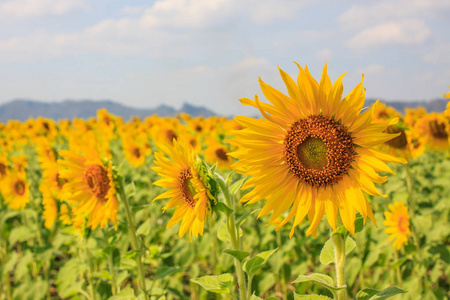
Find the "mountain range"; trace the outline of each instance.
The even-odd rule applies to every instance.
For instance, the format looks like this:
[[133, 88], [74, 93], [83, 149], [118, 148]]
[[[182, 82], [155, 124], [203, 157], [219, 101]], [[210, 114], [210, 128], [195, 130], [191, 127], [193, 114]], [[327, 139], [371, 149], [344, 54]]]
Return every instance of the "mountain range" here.
[[158, 115], [162, 117], [169, 116], [184, 112], [194, 116], [200, 116], [209, 117], [217, 114], [204, 107], [196, 106], [186, 103], [178, 110], [172, 107], [165, 105], [161, 105], [155, 108], [150, 109], [142, 108], [134, 108], [109, 100], [93, 101], [95, 100], [67, 100], [60, 102], [51, 103], [28, 100], [17, 99], [7, 103], [0, 105], [0, 122], [6, 122], [9, 120], [15, 120], [24, 121], [32, 117], [36, 118], [40, 116], [46, 118], [55, 119], [69, 119], [78, 118], [87, 119], [91, 117], [95, 117], [97, 110], [104, 108], [109, 112], [115, 115], [120, 116], [127, 120], [134, 116], [142, 118], [153, 115]]
[[[93, 101], [95, 100], [67, 100], [60, 102], [49, 103], [32, 100], [17, 99], [10, 102], [0, 105], [0, 122], [6, 122], [9, 120], [17, 120], [24, 121], [32, 117], [36, 118], [40, 116], [53, 119], [71, 119], [75, 117], [86, 119], [96, 116], [97, 109], [105, 108], [109, 112], [115, 115], [120, 116], [127, 120], [134, 116], [142, 118], [153, 115], [158, 115], [162, 117], [169, 116], [184, 112], [194, 116], [201, 116], [208, 117], [218, 114], [202, 106], [197, 106], [186, 103], [179, 110], [167, 105], [161, 105], [155, 108], [134, 108], [109, 100]], [[448, 100], [444, 99], [436, 99], [428, 101], [382, 101], [403, 113], [405, 108], [425, 107], [428, 112], [439, 112], [444, 111]], [[366, 106], [369, 106], [377, 100], [374, 99], [366, 99]]]

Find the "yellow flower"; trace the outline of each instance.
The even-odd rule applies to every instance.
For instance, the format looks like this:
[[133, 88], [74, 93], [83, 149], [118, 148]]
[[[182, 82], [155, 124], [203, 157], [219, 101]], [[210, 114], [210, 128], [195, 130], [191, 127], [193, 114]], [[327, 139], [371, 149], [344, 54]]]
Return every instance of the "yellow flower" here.
[[206, 144], [208, 145], [204, 152], [206, 162], [212, 165], [217, 163], [218, 169], [230, 169], [232, 164], [232, 157], [228, 156], [229, 150], [226, 146], [220, 143], [215, 139], [210, 137], [205, 140]]
[[150, 146], [147, 142], [143, 142], [141, 138], [129, 136], [123, 136], [123, 141], [122, 145], [124, 154], [125, 157], [132, 166], [136, 168], [144, 164], [147, 156], [151, 154], [151, 150]]
[[445, 113], [430, 113], [420, 119], [416, 123], [415, 129], [426, 145], [431, 151], [437, 151], [444, 152], [448, 150], [450, 145], [449, 143], [450, 121], [445, 115]]
[[386, 234], [390, 234], [389, 241], [394, 240], [393, 245], [398, 251], [404, 244], [407, 244], [408, 240], [408, 235], [411, 235], [408, 210], [407, 206], [402, 202], [395, 202], [394, 205], [389, 204], [388, 206], [390, 211], [384, 212], [385, 218], [383, 225], [388, 226], [385, 230]]
[[117, 221], [118, 203], [112, 169], [112, 162], [103, 162], [99, 154], [98, 148], [94, 134], [85, 136], [85, 144], [83, 147], [79, 146], [81, 153], [64, 150], [60, 150], [60, 156], [65, 160], [57, 160], [60, 167], [60, 178], [67, 181], [62, 187], [62, 192], [64, 196], [59, 200], [67, 200], [72, 210], [73, 217], [79, 220], [89, 217], [86, 226], [95, 229], [98, 225], [102, 228], [106, 226], [109, 220], [113, 221], [117, 230]]
[[353, 234], [356, 211], [360, 212], [364, 219], [368, 217], [375, 223], [372, 210], [363, 192], [371, 195], [382, 196], [374, 184], [386, 181], [386, 177], [379, 176], [377, 172], [392, 172], [385, 162], [389, 161], [407, 163], [402, 159], [386, 154], [373, 148], [399, 135], [383, 133], [389, 124], [373, 123], [372, 116], [375, 105], [363, 112], [365, 93], [362, 82], [353, 89], [348, 96], [341, 100], [343, 89], [342, 82], [343, 74], [333, 85], [328, 77], [326, 64], [319, 84], [311, 75], [307, 67], [303, 68], [299, 66], [298, 84], [286, 73], [280, 69], [281, 76], [287, 88], [288, 96], [259, 80], [263, 93], [272, 104], [262, 103], [255, 95], [255, 101], [245, 98], [240, 100], [243, 104], [257, 107], [265, 119], [255, 119], [248, 117], [234, 117], [245, 129], [233, 132], [236, 137], [229, 142], [239, 149], [229, 154], [239, 160], [233, 166], [236, 171], [252, 176], [244, 185], [242, 189], [254, 188], [240, 200], [244, 202], [253, 203], [265, 198], [267, 201], [260, 213], [259, 217], [273, 211], [270, 221], [272, 224], [285, 211], [290, 210], [282, 222], [277, 225], [277, 230], [294, 217], [291, 237], [295, 228], [308, 215], [310, 226], [306, 233], [316, 235], [317, 227], [325, 213], [332, 229], [336, 231], [336, 221], [338, 212], [345, 227]]
[[206, 184], [203, 180], [203, 175], [202, 170], [198, 170], [195, 165], [194, 155], [188, 142], [173, 140], [173, 145], [159, 145], [159, 148], [162, 152], [155, 153], [155, 167], [151, 168], [163, 178], [153, 183], [156, 185], [170, 189], [156, 197], [153, 201], [160, 199], [171, 198], [163, 208], [164, 211], [169, 208], [176, 208], [174, 214], [168, 223], [167, 228], [172, 226], [181, 221], [178, 236], [183, 237], [189, 229], [189, 235], [196, 237], [203, 234], [204, 224], [210, 211], [210, 199], [213, 198], [208, 189]]
[[25, 172], [18, 172], [14, 170], [10, 170], [2, 181], [2, 183], [0, 187], [0, 191], [4, 199], [4, 201], [10, 209], [18, 210], [22, 210], [30, 200], [29, 188], [29, 184], [26, 180]]

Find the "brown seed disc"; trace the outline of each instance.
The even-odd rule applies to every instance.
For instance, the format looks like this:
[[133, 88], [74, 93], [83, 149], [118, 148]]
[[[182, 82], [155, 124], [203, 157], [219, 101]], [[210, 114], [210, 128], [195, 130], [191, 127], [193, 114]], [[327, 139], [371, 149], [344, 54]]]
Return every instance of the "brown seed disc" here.
[[285, 159], [288, 166], [296, 178], [302, 182], [314, 187], [323, 187], [335, 184], [348, 172], [356, 152], [352, 137], [343, 125], [336, 121], [331, 117], [327, 117], [320, 115], [314, 115], [298, 120], [292, 125], [285, 138], [284, 142], [285, 146], [284, 149]]
[[390, 146], [397, 149], [402, 149], [406, 148], [407, 144], [408, 144], [407, 139], [405, 132], [405, 130], [395, 125], [390, 125], [385, 131], [385, 132], [391, 134], [400, 133], [400, 135], [386, 142], [385, 143]]
[[86, 169], [85, 177], [88, 185], [92, 192], [98, 200], [106, 202], [106, 196], [109, 190], [110, 186], [110, 181], [107, 170], [103, 166], [99, 165], [88, 165]]
[[441, 122], [436, 121], [438, 120], [434, 120], [429, 122], [429, 126], [432, 136], [437, 139], [446, 139], [448, 138], [448, 134], [446, 131], [445, 124], [444, 124]]
[[190, 169], [186, 169], [180, 173], [179, 178], [179, 185], [183, 199], [190, 207], [194, 208], [196, 202], [193, 198], [192, 191], [191, 193], [192, 188], [190, 185], [190, 178], [192, 178], [192, 175]]

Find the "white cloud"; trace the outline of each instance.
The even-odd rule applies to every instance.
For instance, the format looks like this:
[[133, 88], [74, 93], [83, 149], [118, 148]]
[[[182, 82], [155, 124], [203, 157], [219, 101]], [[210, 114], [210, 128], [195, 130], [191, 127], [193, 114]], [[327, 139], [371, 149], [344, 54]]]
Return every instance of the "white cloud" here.
[[[300, 1], [288, 0], [249, 0], [244, 2], [237, 0], [160, 0], [140, 13], [117, 19], [107, 19], [100, 22], [79, 32], [52, 34], [48, 32], [38, 32], [27, 36], [17, 37], [7, 40], [0, 41], [0, 60], [25, 60], [29, 59], [94, 54], [123, 54], [128, 55], [145, 54], [151, 57], [179, 57], [202, 51], [215, 50], [211, 52], [224, 51], [219, 49], [232, 34], [229, 25], [233, 22], [246, 22], [249, 14], [253, 22], [265, 22], [278, 18], [289, 17], [302, 6], [305, 0]], [[73, 5], [67, 4], [66, 10], [76, 4], [82, 0], [22, 0], [31, 2], [38, 1], [57, 4], [63, 1], [67, 1]], [[123, 8], [129, 11], [138, 12], [130, 8]], [[53, 10], [63, 12], [62, 8]], [[222, 48], [231, 47], [229, 43]], [[50, 4], [44, 7], [49, 10]]]
[[315, 58], [320, 61], [325, 61], [331, 59], [333, 56], [333, 51], [330, 49], [323, 49], [315, 53]]
[[446, 42], [448, 43], [443, 43], [434, 45], [430, 51], [424, 56], [424, 60], [429, 63], [436, 64], [449, 64], [450, 62], [450, 42]]
[[363, 30], [354, 36], [348, 43], [349, 47], [357, 49], [373, 47], [377, 47], [385, 45], [398, 44], [403, 44], [407, 45], [423, 43], [430, 35], [430, 30], [423, 20], [404, 20], [403, 21], [382, 23], [377, 25]]
[[63, 15], [75, 10], [86, 9], [88, 4], [83, 0], [10, 0], [0, 3], [0, 16], [4, 19], [15, 18], [38, 17], [48, 15]]
[[381, 1], [371, 2], [373, 5], [367, 5], [367, 1], [364, 5], [357, 5], [353, 6], [338, 18], [341, 23], [348, 28], [354, 28], [371, 26], [378, 23], [382, 23], [388, 21], [401, 20], [407, 18], [430, 17], [446, 17], [450, 11], [450, 1], [446, 0], [383, 0]]

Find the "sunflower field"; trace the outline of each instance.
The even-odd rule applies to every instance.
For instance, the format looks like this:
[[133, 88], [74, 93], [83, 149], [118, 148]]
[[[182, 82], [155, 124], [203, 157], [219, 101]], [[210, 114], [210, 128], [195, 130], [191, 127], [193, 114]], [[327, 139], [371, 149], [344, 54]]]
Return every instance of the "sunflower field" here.
[[297, 79], [280, 70], [287, 91], [282, 92], [259, 80], [265, 100], [241, 98], [242, 105], [253, 106], [260, 117], [194, 117], [184, 114], [171, 118], [153, 116], [126, 120], [99, 109], [96, 118], [67, 120], [31, 119], [25, 122], [11, 121], [0, 125], [0, 299], [237, 299], [241, 300], [276, 299], [324, 300], [329, 299], [450, 299], [450, 104], [443, 113], [428, 113], [423, 108], [409, 109], [403, 114], [380, 102], [365, 108], [365, 91], [362, 80], [347, 96], [343, 95], [342, 75], [332, 84], [325, 66], [321, 79], [315, 80], [306, 67], [300, 67]]

